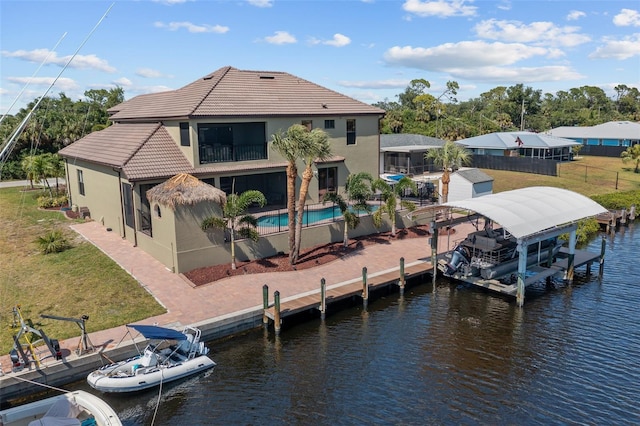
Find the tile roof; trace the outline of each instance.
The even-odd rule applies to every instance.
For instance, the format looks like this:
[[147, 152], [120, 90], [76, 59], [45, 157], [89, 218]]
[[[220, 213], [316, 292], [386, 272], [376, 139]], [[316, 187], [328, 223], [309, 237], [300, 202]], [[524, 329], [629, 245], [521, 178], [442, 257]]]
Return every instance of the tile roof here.
[[285, 72], [239, 70], [232, 67], [224, 67], [177, 90], [138, 96], [109, 109], [112, 121], [163, 119], [173, 118], [274, 116], [361, 115], [366, 114], [383, 115], [385, 111], [323, 87]]
[[164, 127], [158, 123], [132, 123], [130, 124], [115, 124], [101, 131], [95, 132], [62, 149], [59, 153], [72, 162], [76, 159], [82, 160], [122, 169], [126, 178], [131, 181], [168, 178], [179, 173], [187, 173], [197, 176], [202, 176], [216, 173], [237, 172], [283, 168], [287, 166], [287, 162], [272, 162], [257, 165], [253, 162], [223, 163], [204, 165], [194, 169]]

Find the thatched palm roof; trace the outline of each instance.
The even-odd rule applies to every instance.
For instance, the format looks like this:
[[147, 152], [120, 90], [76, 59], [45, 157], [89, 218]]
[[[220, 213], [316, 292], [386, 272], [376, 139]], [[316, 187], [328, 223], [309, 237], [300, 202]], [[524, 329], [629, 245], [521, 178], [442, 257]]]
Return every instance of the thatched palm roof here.
[[177, 205], [193, 205], [205, 201], [210, 201], [221, 205], [226, 202], [226, 194], [221, 190], [198, 179], [191, 175], [182, 173], [174, 176], [168, 180], [154, 187], [147, 191], [147, 199], [151, 202], [156, 202], [174, 210]]

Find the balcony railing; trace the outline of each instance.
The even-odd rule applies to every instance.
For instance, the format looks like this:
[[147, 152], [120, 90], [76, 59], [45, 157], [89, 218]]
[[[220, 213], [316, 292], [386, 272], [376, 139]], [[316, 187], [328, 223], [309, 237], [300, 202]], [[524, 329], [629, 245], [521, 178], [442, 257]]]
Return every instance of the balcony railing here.
[[243, 145], [200, 145], [200, 164], [226, 162], [243, 161], [267, 159], [267, 144]]

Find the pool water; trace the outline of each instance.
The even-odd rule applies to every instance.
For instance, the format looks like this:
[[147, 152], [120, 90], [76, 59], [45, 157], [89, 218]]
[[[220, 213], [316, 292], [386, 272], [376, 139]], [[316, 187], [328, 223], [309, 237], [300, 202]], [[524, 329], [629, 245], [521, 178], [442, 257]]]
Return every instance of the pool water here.
[[[334, 206], [316, 210], [307, 210], [303, 216], [303, 225], [307, 225], [326, 220], [340, 218], [342, 215], [338, 206]], [[258, 227], [264, 226], [268, 227], [273, 226], [288, 226], [288, 213], [281, 213], [283, 214], [263, 216], [258, 218]], [[376, 210], [379, 206], [372, 206], [372, 212]], [[358, 211], [362, 214], [366, 214], [364, 211]], [[355, 210], [350, 208], [351, 212]]]

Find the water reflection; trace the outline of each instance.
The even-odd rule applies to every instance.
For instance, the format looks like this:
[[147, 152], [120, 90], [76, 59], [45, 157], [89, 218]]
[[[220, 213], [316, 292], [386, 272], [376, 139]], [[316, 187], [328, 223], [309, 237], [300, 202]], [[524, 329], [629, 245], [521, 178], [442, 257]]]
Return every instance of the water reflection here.
[[[605, 270], [601, 283], [597, 278], [597, 264], [589, 277], [580, 269], [572, 286], [558, 280], [552, 290], [542, 285], [527, 292], [525, 307], [519, 308], [509, 299], [443, 280], [407, 288], [405, 295], [391, 294], [370, 302], [366, 310], [360, 305], [284, 330], [279, 337], [261, 328], [235, 337], [210, 343], [211, 355], [219, 366], [205, 374], [164, 388], [158, 405], [158, 390], [125, 397], [105, 395], [129, 425], [150, 425], [157, 406], [156, 425], [197, 424], [408, 424], [640, 424], [637, 399], [640, 392], [640, 373], [635, 365], [640, 355], [640, 267], [635, 257], [640, 249], [633, 225], [611, 237], [607, 235]], [[600, 252], [601, 239], [591, 242], [588, 250]]]

